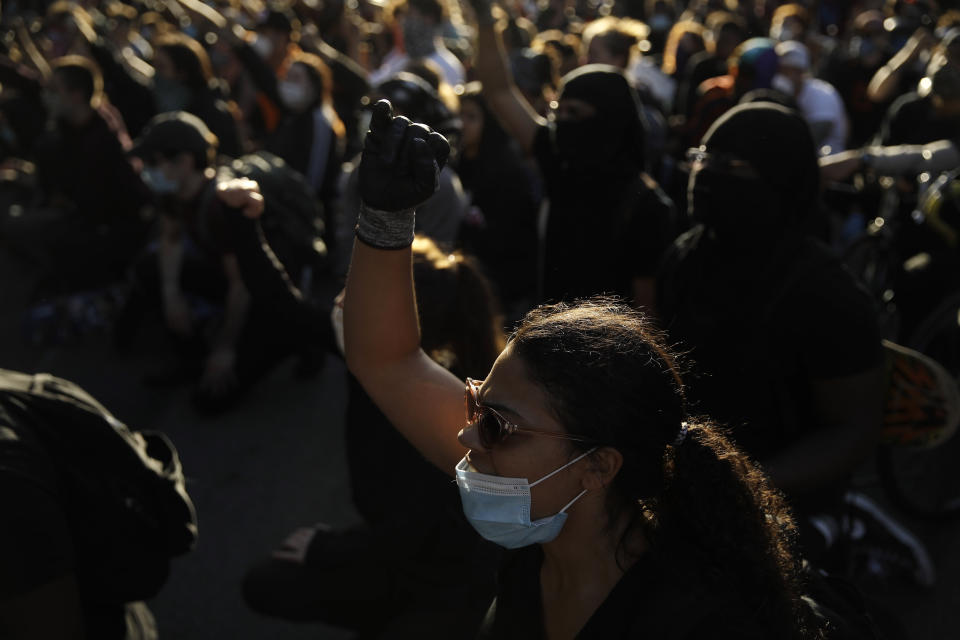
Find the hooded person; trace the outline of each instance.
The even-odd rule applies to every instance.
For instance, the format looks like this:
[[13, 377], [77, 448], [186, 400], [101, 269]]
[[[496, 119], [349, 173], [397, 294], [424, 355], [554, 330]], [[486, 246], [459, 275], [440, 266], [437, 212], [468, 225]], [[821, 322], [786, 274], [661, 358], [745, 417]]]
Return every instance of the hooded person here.
[[687, 159], [691, 166], [691, 176], [688, 188], [688, 212], [692, 220], [703, 224], [706, 232], [716, 237], [718, 244], [751, 255], [777, 246], [780, 238], [808, 228], [815, 223], [816, 202], [819, 189], [819, 172], [814, 141], [804, 120], [796, 112], [778, 105], [760, 102], [739, 106], [717, 121], [705, 135], [700, 146], [689, 151]]
[[642, 109], [637, 92], [620, 69], [608, 65], [595, 64], [582, 67], [570, 73], [564, 78], [558, 102], [561, 106], [552, 129], [552, 141], [563, 172], [570, 174], [564, 177], [576, 179], [593, 179], [596, 174], [609, 172], [632, 177], [644, 168], [644, 132], [642, 122]]
[[553, 122], [539, 131], [533, 142], [533, 155], [543, 175], [545, 191], [550, 203], [543, 253], [542, 299], [557, 299], [579, 297], [601, 292], [618, 293], [646, 305], [650, 299], [637, 292], [634, 280], [651, 277], [663, 248], [672, 240], [672, 204], [645, 172], [644, 133], [639, 96], [621, 70], [607, 65], [586, 65], [564, 77]]
[[[816, 150], [809, 130], [796, 112], [768, 102], [735, 106], [709, 129], [700, 146], [690, 151], [691, 176], [688, 189], [691, 215], [697, 225], [675, 241], [658, 274], [658, 309], [672, 339], [688, 350], [698, 369], [687, 387], [698, 411], [709, 412], [729, 426], [736, 443], [763, 466], [803, 519], [815, 513], [829, 513], [838, 505], [851, 471], [872, 449], [882, 406], [883, 372], [877, 316], [872, 300], [829, 250], [807, 230], [815, 216], [819, 180]], [[808, 552], [815, 553], [821, 545], [801, 526]]]
[[604, 292], [620, 294], [638, 306], [652, 308], [655, 270], [660, 257], [674, 236], [677, 223], [672, 204], [653, 179], [645, 173], [644, 134], [639, 97], [622, 70], [608, 65], [587, 65], [564, 76], [552, 123], [539, 116], [523, 98], [512, 77], [490, 6], [476, 0], [474, 8], [479, 22], [476, 70], [483, 87], [483, 96], [492, 113], [525, 153], [532, 156], [543, 176], [545, 195], [551, 201], [541, 255], [541, 300], [571, 299]]

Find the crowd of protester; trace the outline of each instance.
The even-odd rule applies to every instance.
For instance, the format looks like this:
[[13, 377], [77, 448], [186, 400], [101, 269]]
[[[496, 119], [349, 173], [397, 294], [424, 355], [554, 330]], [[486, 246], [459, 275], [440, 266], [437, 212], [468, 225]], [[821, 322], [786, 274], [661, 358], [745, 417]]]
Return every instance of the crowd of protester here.
[[[28, 328], [39, 310], [106, 300], [116, 349], [137, 349], [136, 334], [154, 318], [163, 328], [169, 360], [143, 376], [145, 386], [190, 385], [201, 415], [229, 414], [283, 358], [297, 358], [296, 373], [310, 380], [329, 358], [344, 357], [349, 365], [347, 436], [352, 498], [365, 524], [348, 530], [301, 528], [249, 571], [242, 587], [249, 607], [268, 616], [348, 626], [362, 637], [704, 637], [902, 637], [895, 620], [826, 584], [821, 570], [857, 577], [844, 537], [882, 527], [848, 501], [851, 475], [876, 449], [886, 382], [882, 338], [904, 341], [946, 295], [960, 289], [960, 7], [946, 0], [502, 0], [81, 0], [4, 2], [0, 66], [0, 250], [29, 268]], [[123, 626], [93, 608], [66, 550], [40, 574], [0, 570], [0, 601], [34, 604], [0, 605], [0, 630], [30, 628], [24, 617], [76, 591], [83, 614], [62, 617], [64, 637], [87, 624], [87, 638], [124, 637]], [[896, 331], [880, 320], [883, 305], [840, 258], [877, 217], [898, 227], [890, 284], [900, 316]], [[510, 530], [490, 497], [511, 492], [496, 481], [553, 477]], [[24, 507], [39, 524], [0, 534], [6, 554], [43, 527], [63, 527], [55, 497], [41, 509]], [[884, 554], [904, 556], [898, 568], [860, 559], [874, 571], [911, 573], [917, 551], [887, 539]], [[154, 637], [148, 612], [126, 608], [126, 637]], [[30, 428], [0, 404], [0, 435]], [[364, 472], [373, 466], [405, 479], [400, 493]], [[44, 456], [12, 445], [0, 448], [0, 482], [10, 475], [4, 456]], [[49, 544], [70, 547], [69, 530]], [[22, 478], [0, 492], [25, 491]], [[521, 438], [526, 429], [556, 438]]]

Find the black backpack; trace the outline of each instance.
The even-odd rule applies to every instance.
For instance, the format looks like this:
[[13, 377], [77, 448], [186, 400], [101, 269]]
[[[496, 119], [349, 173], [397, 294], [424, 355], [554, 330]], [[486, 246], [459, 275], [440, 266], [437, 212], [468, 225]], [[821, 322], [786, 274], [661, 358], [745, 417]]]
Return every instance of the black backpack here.
[[48, 457], [58, 480], [57, 488], [75, 548], [77, 577], [86, 597], [99, 602], [131, 602], [156, 596], [168, 577], [171, 559], [192, 550], [197, 540], [197, 520], [194, 506], [185, 489], [183, 472], [176, 449], [162, 433], [132, 431], [84, 390], [72, 382], [46, 374], [31, 375], [0, 369], [0, 406], [18, 424], [23, 424]]
[[327, 265], [326, 225], [323, 212], [318, 199], [303, 177], [280, 158], [266, 151], [260, 151], [235, 159], [220, 170], [221, 178], [232, 177], [245, 177], [256, 181], [264, 197], [265, 209], [260, 221], [265, 236], [270, 246], [290, 272], [296, 284], [300, 284], [299, 275], [306, 266], [315, 271], [324, 269]]

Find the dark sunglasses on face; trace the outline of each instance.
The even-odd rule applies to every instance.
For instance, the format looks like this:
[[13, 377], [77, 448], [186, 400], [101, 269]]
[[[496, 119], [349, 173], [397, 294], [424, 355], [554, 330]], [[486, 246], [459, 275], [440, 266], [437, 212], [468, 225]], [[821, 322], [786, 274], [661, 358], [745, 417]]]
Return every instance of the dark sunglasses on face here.
[[473, 426], [477, 431], [481, 445], [486, 449], [501, 444], [512, 434], [518, 433], [543, 436], [579, 442], [598, 444], [595, 440], [567, 434], [522, 428], [508, 420], [494, 409], [482, 405], [479, 400], [479, 391], [483, 382], [467, 378], [465, 388], [465, 402], [467, 426]]
[[721, 174], [744, 178], [754, 179], [760, 177], [756, 170], [749, 162], [731, 154], [720, 152], [708, 152], [704, 146], [688, 149], [685, 155], [685, 164], [691, 173], [707, 169]]

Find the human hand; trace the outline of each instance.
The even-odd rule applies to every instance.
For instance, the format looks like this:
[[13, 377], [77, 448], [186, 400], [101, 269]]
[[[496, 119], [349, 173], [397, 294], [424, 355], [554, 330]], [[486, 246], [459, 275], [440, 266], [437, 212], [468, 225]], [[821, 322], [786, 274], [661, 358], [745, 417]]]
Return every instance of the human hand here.
[[414, 123], [402, 116], [393, 116], [391, 104], [386, 100], [380, 100], [374, 106], [369, 132], [366, 138], [359, 168], [359, 183], [361, 199], [365, 205], [379, 211], [392, 212], [414, 209], [431, 197], [439, 185], [439, 174], [449, 155], [449, 145], [445, 138], [425, 125]]
[[213, 395], [222, 395], [233, 389], [237, 384], [235, 368], [236, 355], [233, 349], [228, 347], [220, 347], [212, 352], [207, 359], [204, 372], [200, 381], [200, 390]]
[[193, 320], [189, 305], [186, 299], [178, 289], [174, 288], [168, 288], [164, 290], [163, 305], [165, 320], [169, 329], [178, 334], [184, 336], [190, 335], [193, 331]]
[[264, 199], [257, 182], [248, 178], [236, 178], [217, 183], [217, 197], [229, 207], [240, 209], [247, 218], [256, 219], [262, 215], [265, 206]]

